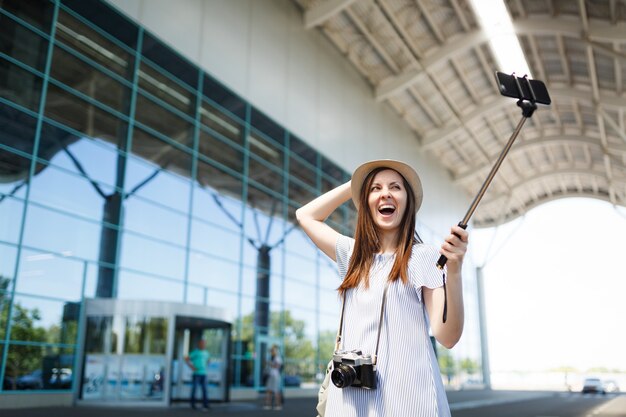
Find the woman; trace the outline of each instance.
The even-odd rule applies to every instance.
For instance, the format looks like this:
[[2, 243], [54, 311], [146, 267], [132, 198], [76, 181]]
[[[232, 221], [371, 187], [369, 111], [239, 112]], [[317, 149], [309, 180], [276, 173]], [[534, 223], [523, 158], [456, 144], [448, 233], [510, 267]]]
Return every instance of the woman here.
[[282, 410], [282, 401], [280, 387], [280, 372], [282, 365], [282, 359], [280, 356], [277, 345], [273, 345], [271, 348], [271, 355], [268, 364], [266, 387], [266, 400], [264, 408], [267, 409], [271, 409], [272, 405], [272, 398], [274, 401], [274, 410]]
[[[340, 389], [330, 383], [325, 417], [398, 416], [448, 417], [450, 413], [437, 362], [428, 332], [429, 324], [433, 335], [444, 346], [452, 348], [461, 336], [464, 320], [461, 275], [462, 262], [467, 249], [468, 235], [464, 229], [454, 226], [439, 250], [423, 244], [415, 232], [416, 213], [422, 202], [422, 185], [415, 170], [405, 163], [389, 160], [367, 162], [356, 169], [350, 181], [322, 195], [296, 211], [296, 216], [302, 228], [321, 251], [337, 262], [342, 281], [338, 291], [345, 299], [341, 350], [362, 350], [364, 354], [375, 354], [383, 290], [389, 281], [376, 365], [376, 390], [350, 386]], [[354, 239], [341, 235], [323, 222], [329, 215], [352, 197], [359, 214]], [[435, 266], [441, 253], [449, 259], [443, 272]], [[445, 305], [447, 318], [443, 320]]]

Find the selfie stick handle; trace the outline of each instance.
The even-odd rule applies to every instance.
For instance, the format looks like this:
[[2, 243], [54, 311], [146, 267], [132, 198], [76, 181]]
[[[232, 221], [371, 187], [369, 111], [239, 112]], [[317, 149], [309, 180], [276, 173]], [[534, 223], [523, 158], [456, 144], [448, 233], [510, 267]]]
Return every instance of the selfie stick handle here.
[[[529, 102], [522, 102], [521, 100], [517, 103], [523, 110], [523, 116], [519, 122], [515, 130], [508, 141], [505, 147], [500, 154], [497, 160], [473, 201], [465, 215], [462, 221], [458, 223], [458, 226], [464, 229], [466, 228], [471, 217], [490, 184], [503, 161], [512, 146], [522, 127], [527, 119], [532, 116], [532, 111], [529, 111], [524, 103], [528, 103], [536, 108], [536, 104]], [[437, 262], [437, 267], [442, 270], [447, 261], [447, 257], [442, 254]]]

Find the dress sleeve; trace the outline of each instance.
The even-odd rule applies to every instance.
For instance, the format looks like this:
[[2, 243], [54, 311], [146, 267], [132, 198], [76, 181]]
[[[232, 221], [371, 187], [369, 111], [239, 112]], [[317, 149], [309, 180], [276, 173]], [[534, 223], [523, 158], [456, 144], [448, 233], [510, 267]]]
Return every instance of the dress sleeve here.
[[347, 271], [349, 263], [350, 258], [354, 247], [354, 239], [344, 235], [339, 235], [336, 242], [336, 260], [338, 268], [339, 275], [341, 280], [345, 278]]
[[445, 270], [440, 270], [436, 264], [440, 255], [437, 248], [430, 245], [421, 244], [413, 247], [411, 258], [409, 264], [409, 276], [411, 283], [416, 289], [421, 303], [421, 288], [426, 287], [432, 289], [442, 287], [444, 283], [444, 276]]

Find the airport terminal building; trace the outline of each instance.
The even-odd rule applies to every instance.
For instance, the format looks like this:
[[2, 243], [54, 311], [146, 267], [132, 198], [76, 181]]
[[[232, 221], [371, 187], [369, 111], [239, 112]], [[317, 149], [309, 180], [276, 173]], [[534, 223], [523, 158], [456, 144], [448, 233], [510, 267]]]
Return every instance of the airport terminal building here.
[[[298, 4], [286, 0], [152, 1], [140, 0], [0, 0], [0, 380], [0, 408], [38, 405], [99, 403], [167, 405], [188, 399], [191, 373], [182, 360], [199, 338], [206, 338], [211, 357], [208, 373], [211, 399], [221, 401], [258, 396], [269, 345], [279, 345], [285, 360], [283, 384], [288, 393], [315, 394], [320, 375], [331, 354], [339, 317], [338, 276], [334, 263], [315, 248], [295, 223], [294, 210], [318, 195], [345, 182], [358, 164], [369, 159], [397, 158], [416, 166], [424, 184], [425, 200], [418, 217], [418, 232], [424, 241], [438, 246], [470, 202], [444, 169], [424, 156], [413, 134], [387, 104], [375, 101], [368, 85], [319, 31], [304, 29]], [[436, 345], [444, 380], [449, 385], [482, 379], [475, 270], [468, 255], [464, 273], [466, 328], [460, 343], [450, 351]], [[351, 202], [333, 214], [327, 222], [346, 235], [353, 234], [356, 211]]]

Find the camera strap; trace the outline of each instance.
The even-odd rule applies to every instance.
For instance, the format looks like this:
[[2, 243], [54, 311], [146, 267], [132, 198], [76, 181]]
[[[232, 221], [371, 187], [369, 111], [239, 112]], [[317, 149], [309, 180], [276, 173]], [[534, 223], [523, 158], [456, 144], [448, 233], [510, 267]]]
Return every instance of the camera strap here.
[[[377, 334], [377, 339], [375, 353], [373, 359], [373, 365], [376, 365], [377, 361], [377, 357], [382, 327], [384, 315], [384, 311], [386, 302], [387, 291], [389, 286], [389, 281], [387, 281], [385, 285], [381, 306], [379, 322]], [[346, 296], [345, 291], [342, 298], [342, 305], [339, 326], [336, 338], [335, 351], [339, 350], [339, 347], [341, 343], [342, 337], [343, 320], [344, 316]]]

